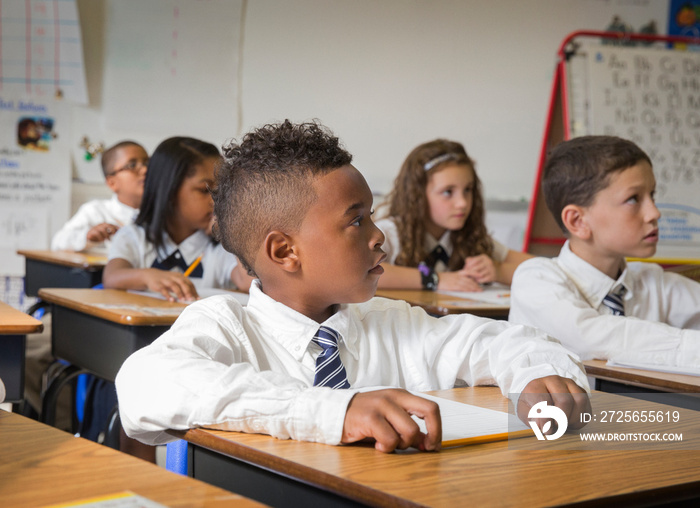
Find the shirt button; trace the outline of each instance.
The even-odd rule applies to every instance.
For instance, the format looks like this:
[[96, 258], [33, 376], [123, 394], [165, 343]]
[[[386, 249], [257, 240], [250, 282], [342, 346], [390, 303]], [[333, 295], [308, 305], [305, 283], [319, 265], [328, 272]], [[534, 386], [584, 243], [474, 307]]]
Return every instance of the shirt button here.
[[300, 350], [300, 346], [298, 345], [294, 347], [295, 351], [299, 351]]
[[180, 259], [180, 254], [179, 252], [174, 254], [176, 255], [174, 256], [176, 259]]

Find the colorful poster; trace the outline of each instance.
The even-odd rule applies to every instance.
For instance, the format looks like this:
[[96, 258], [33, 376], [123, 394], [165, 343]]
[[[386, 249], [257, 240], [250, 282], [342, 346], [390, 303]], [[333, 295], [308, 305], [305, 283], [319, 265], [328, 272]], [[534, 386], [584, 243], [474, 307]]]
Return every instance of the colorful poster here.
[[0, 249], [0, 275], [24, 275], [24, 258], [16, 254], [17, 249], [48, 249], [52, 235], [68, 219], [70, 188], [70, 160], [67, 139], [70, 126], [70, 115], [66, 102], [49, 97], [44, 99], [0, 93], [0, 132], [5, 133], [0, 139]]
[[668, 35], [676, 35], [690, 37], [700, 37], [700, 0], [670, 0], [669, 5], [668, 30]]

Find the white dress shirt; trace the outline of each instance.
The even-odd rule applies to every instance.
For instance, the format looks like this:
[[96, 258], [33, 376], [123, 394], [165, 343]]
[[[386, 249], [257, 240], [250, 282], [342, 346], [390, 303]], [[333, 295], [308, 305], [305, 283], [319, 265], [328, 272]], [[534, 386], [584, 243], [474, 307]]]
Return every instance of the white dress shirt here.
[[[224, 249], [222, 245], [214, 242], [207, 234], [200, 230], [191, 235], [178, 245], [174, 243], [168, 235], [164, 233], [164, 252], [157, 253], [154, 245], [146, 239], [145, 231], [143, 227], [132, 224], [120, 229], [114, 236], [108, 252], [108, 259], [119, 258], [126, 260], [135, 268], [150, 268], [157, 258], [160, 262], [178, 249], [187, 266], [193, 263], [199, 255], [202, 255], [201, 265], [203, 269], [202, 277], [190, 277], [196, 288], [234, 288], [231, 279], [231, 272], [238, 263], [237, 257]], [[182, 271], [177, 268], [172, 269]]]
[[403, 301], [375, 298], [360, 304], [341, 305], [324, 324], [340, 333], [340, 354], [352, 389], [333, 390], [326, 387], [313, 387], [316, 358], [322, 349], [311, 342], [320, 324], [263, 294], [256, 279], [251, 287], [249, 303], [245, 308], [229, 295], [213, 296], [189, 305], [168, 332], [127, 359], [116, 378], [122, 424], [128, 435], [150, 444], [159, 444], [175, 439], [163, 432], [167, 429], [185, 429], [199, 426], [272, 435], [276, 437], [336, 444], [340, 443], [347, 404], [359, 388], [375, 386], [399, 387], [419, 391], [446, 389], [459, 385], [498, 385], [505, 395], [518, 393], [532, 380], [552, 374], [572, 379], [586, 390], [589, 386], [577, 357], [538, 330], [465, 314], [435, 318]]
[[[700, 284], [676, 273], [666, 272], [657, 264], [640, 262], [628, 263], [618, 279], [614, 280], [574, 254], [566, 242], [557, 258], [533, 258], [522, 263], [515, 272], [511, 287], [510, 321], [538, 327], [559, 340], [583, 359], [612, 359], [621, 362], [700, 367]], [[627, 289], [624, 299], [625, 316], [614, 316], [602, 302], [604, 296], [621, 285]]]
[[121, 227], [132, 223], [139, 211], [119, 201], [115, 194], [109, 200], [93, 200], [83, 204], [72, 218], [67, 221], [64, 225], [54, 236], [51, 243], [51, 250], [70, 250], [74, 251], [107, 249], [110, 241], [102, 242], [88, 242], [87, 237], [88, 231], [97, 225], [104, 223], [114, 224]]
[[[394, 264], [402, 248], [397, 225], [393, 216], [379, 220], [374, 224], [385, 234], [385, 241], [381, 248], [387, 253], [387, 263]], [[438, 244], [441, 245], [449, 257], [452, 254], [453, 248], [450, 237], [451, 231], [447, 230], [437, 242], [432, 235], [426, 233], [424, 243], [426, 251], [429, 254]], [[508, 247], [490, 238], [493, 245], [493, 250], [492, 259], [497, 262], [503, 262], [506, 258], [509, 251]], [[447, 271], [447, 267], [442, 261], [438, 261], [435, 266], [435, 271], [440, 272]]]

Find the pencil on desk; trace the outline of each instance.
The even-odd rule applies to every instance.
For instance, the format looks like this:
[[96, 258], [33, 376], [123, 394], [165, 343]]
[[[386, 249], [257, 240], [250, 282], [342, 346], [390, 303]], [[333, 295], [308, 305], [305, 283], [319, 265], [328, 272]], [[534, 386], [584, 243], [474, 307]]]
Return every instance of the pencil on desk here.
[[446, 448], [499, 441], [511, 439], [516, 439], [531, 436], [534, 434], [531, 430], [527, 429], [528, 430], [523, 430], [485, 435], [442, 441], [442, 447]]
[[195, 260], [186, 270], [184, 273], [184, 277], [188, 277], [199, 264], [201, 262], [202, 256], [203, 255], [199, 255]]

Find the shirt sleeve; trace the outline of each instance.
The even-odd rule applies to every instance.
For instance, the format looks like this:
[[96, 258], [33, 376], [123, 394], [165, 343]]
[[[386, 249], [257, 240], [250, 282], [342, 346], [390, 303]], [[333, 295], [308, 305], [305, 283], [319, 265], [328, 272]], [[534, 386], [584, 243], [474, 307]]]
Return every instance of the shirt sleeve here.
[[346, 408], [356, 391], [310, 387], [303, 381], [283, 373], [261, 368], [240, 318], [243, 311], [239, 304], [229, 297], [213, 297], [208, 304], [197, 302], [186, 309], [170, 330], [153, 343], [130, 356], [122, 366], [116, 379], [122, 425], [128, 435], [148, 444], [161, 444], [176, 439], [166, 433], [167, 429], [186, 429], [199, 426], [244, 432], [268, 434], [281, 439], [291, 439], [340, 444]]
[[146, 268], [144, 256], [141, 249], [145, 247], [145, 238], [140, 238], [138, 226], [134, 225], [129, 225], [119, 229], [114, 235], [109, 245], [108, 258], [110, 260], [116, 258], [127, 260], [134, 268]]
[[[404, 356], [402, 360], [408, 365], [407, 372], [420, 371], [421, 364], [431, 366], [430, 385], [444, 387], [466, 384], [470, 386], [487, 385], [498, 385], [505, 396], [521, 393], [527, 384], [536, 379], [552, 375], [557, 375], [572, 380], [583, 389], [589, 390], [585, 371], [577, 355], [566, 349], [555, 339], [535, 328], [464, 314], [435, 318], [428, 315], [420, 308], [411, 307], [407, 331], [396, 333], [403, 339], [411, 336], [413, 344], [407, 348], [402, 348]], [[391, 323], [399, 323], [398, 318]]]
[[221, 288], [235, 288], [235, 287], [231, 279], [232, 271], [238, 264], [238, 258], [233, 254], [225, 250], [221, 244], [215, 244], [211, 249], [207, 257], [211, 256], [207, 264], [211, 263], [215, 266], [216, 272], [214, 279], [214, 287]]
[[693, 330], [683, 330], [661, 322], [651, 321], [629, 316], [600, 315], [597, 309], [592, 308], [566, 274], [549, 259], [536, 258], [522, 263], [515, 272], [511, 288], [511, 308], [509, 318], [511, 322], [526, 324], [540, 328], [561, 341], [563, 345], [580, 355], [583, 360], [597, 359], [612, 359], [682, 366], [699, 365], [700, 332]]
[[51, 247], [52, 250], [65, 250], [80, 251], [85, 249], [87, 245], [87, 233], [93, 226], [100, 223], [95, 221], [94, 207], [89, 203], [84, 203], [78, 210], [63, 226], [52, 238]]
[[507, 257], [509, 252], [509, 248], [505, 245], [499, 242], [491, 237], [491, 239], [493, 246], [493, 253], [492, 255], [494, 260], [501, 263], [504, 262]]

